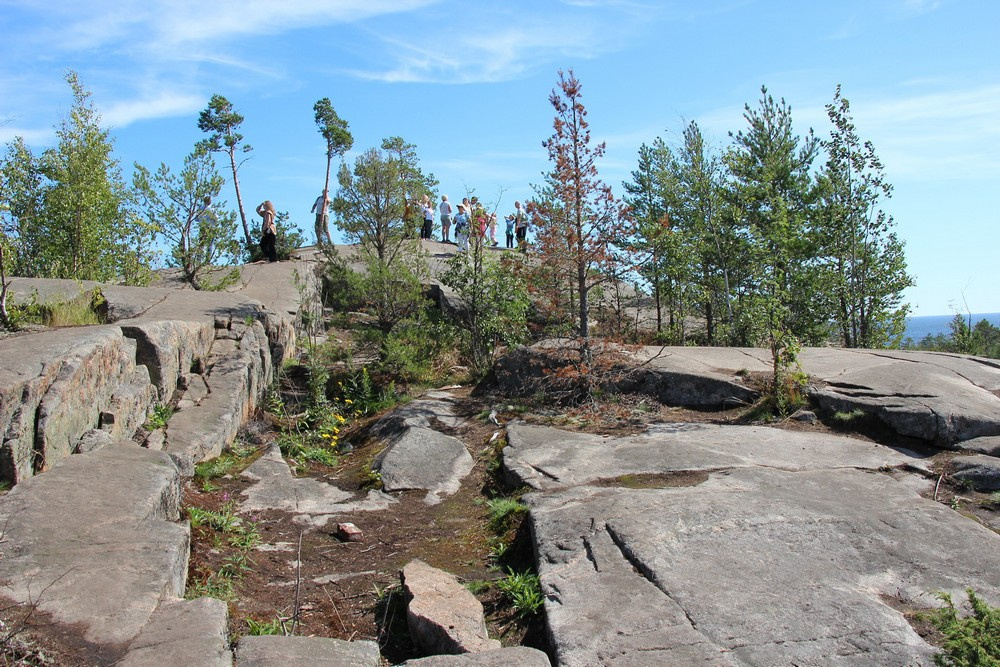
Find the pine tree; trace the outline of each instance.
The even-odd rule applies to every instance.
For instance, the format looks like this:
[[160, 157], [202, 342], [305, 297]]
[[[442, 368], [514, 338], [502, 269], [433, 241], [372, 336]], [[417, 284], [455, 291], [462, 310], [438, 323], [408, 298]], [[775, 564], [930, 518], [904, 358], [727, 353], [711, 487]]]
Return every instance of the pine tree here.
[[207, 107], [199, 114], [198, 128], [211, 135], [199, 143], [197, 148], [210, 152], [221, 152], [228, 156], [232, 173], [239, 214], [243, 229], [246, 246], [251, 247], [254, 243], [247, 220], [238, 178], [238, 169], [249, 157], [237, 163], [236, 156], [238, 152], [246, 154], [252, 151], [250, 144], [242, 144], [244, 137], [237, 131], [245, 118], [235, 110], [230, 101], [221, 95], [215, 94], [211, 98]]
[[592, 145], [586, 109], [581, 101], [581, 85], [570, 70], [567, 76], [560, 70], [558, 88], [553, 90], [549, 99], [556, 113], [553, 125], [554, 133], [545, 143], [553, 169], [546, 174], [544, 191], [549, 195], [528, 204], [535, 227], [541, 263], [557, 271], [558, 279], [570, 285], [576, 301], [576, 333], [579, 339], [581, 363], [588, 367], [592, 360], [590, 324], [590, 296], [593, 289], [607, 281], [621, 278], [624, 268], [625, 241], [634, 231], [627, 207], [613, 195], [611, 188], [600, 180], [596, 163], [605, 153], [605, 144]]
[[322, 211], [317, 211], [316, 233], [316, 244], [321, 245], [325, 242], [332, 245], [328, 227], [322, 224], [329, 201], [329, 185], [332, 161], [335, 156], [342, 156], [353, 146], [353, 137], [349, 131], [347, 121], [340, 118], [335, 111], [329, 98], [322, 98], [315, 103], [314, 108], [315, 120], [319, 131], [326, 143], [326, 172], [323, 192], [326, 199]]
[[206, 276], [210, 269], [221, 262], [234, 257], [238, 252], [238, 244], [234, 237], [237, 231], [235, 217], [231, 212], [224, 210], [217, 200], [225, 180], [217, 173], [211, 154], [197, 148], [185, 158], [183, 169], [176, 175], [163, 162], [153, 175], [143, 166], [136, 164], [133, 179], [134, 188], [145, 212], [156, 231], [169, 245], [171, 253], [168, 263], [181, 269], [182, 278], [196, 289], [216, 289], [232, 282], [239, 276], [238, 271], [228, 273], [214, 285]]
[[830, 138], [822, 143], [829, 157], [822, 173], [823, 197], [818, 219], [824, 263], [828, 279], [827, 288], [832, 294], [832, 310], [844, 347], [879, 348], [898, 344], [904, 330], [908, 306], [902, 303], [902, 291], [914, 283], [907, 271], [903, 243], [893, 231], [894, 221], [879, 206], [891, 196], [892, 187], [885, 179], [883, 167], [870, 141], [862, 142], [858, 136], [850, 112], [849, 101], [843, 97], [838, 84], [833, 101], [825, 107], [833, 127]]

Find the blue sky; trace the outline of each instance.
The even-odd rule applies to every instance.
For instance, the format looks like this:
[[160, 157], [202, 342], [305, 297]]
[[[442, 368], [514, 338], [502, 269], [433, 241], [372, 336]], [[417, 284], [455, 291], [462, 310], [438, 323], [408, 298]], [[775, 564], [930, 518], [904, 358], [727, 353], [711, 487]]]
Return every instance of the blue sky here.
[[[20, 134], [39, 151], [53, 142], [53, 128], [72, 103], [64, 72], [76, 69], [115, 139], [116, 153], [127, 175], [136, 161], [154, 170], [163, 161], [177, 168], [198, 139], [197, 116], [214, 92], [226, 96], [246, 118], [242, 131], [255, 150], [239, 173], [248, 209], [269, 198], [304, 230], [311, 229], [310, 205], [323, 187], [325, 148], [313, 120], [312, 105], [327, 96], [356, 138], [349, 158], [395, 134], [416, 145], [423, 169], [434, 173], [453, 200], [471, 191], [505, 210], [528, 196], [549, 165], [541, 142], [550, 135], [553, 113], [548, 98], [561, 70], [573, 69], [581, 81], [593, 136], [609, 146], [600, 174], [621, 196], [641, 145], [660, 137], [674, 142], [688, 121], [694, 120], [719, 149], [729, 143], [728, 132], [744, 129], [743, 105], [757, 105], [761, 84], [791, 105], [796, 131], [826, 135], [829, 125], [824, 109], [841, 83], [861, 136], [872, 141], [896, 190], [884, 208], [895, 217], [917, 285], [906, 293], [916, 315], [948, 314], [953, 307], [974, 312], [1000, 312], [998, 207], [994, 196], [1000, 189], [1000, 3], [993, 0], [843, 0], [839, 2], [744, 0], [663, 1], [625, 0], [513, 0], [508, 2], [440, 0], [0, 0], [0, 143]], [[228, 203], [235, 209], [235, 195], [227, 188]]]

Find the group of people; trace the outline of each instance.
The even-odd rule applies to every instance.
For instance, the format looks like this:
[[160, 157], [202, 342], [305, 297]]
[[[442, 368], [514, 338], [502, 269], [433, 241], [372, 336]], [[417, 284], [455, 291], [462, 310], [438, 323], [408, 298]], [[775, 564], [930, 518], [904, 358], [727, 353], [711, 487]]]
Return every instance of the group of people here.
[[[499, 245], [497, 238], [497, 213], [488, 213], [476, 197], [466, 197], [454, 208], [446, 195], [442, 195], [440, 204], [435, 206], [426, 194], [419, 203], [422, 219], [419, 238], [431, 241], [436, 211], [440, 216], [442, 242], [455, 244], [462, 253], [468, 250], [470, 240], [475, 239], [495, 247]], [[256, 213], [262, 217], [260, 248], [265, 258], [270, 262], [277, 262], [276, 247], [276, 214], [274, 206], [269, 199], [257, 206]], [[529, 221], [527, 210], [517, 201], [513, 212], [504, 217], [506, 249], [525, 248]], [[314, 203], [311, 212], [315, 214], [315, 229], [317, 240], [331, 241], [328, 226], [328, 191], [324, 190]], [[455, 238], [450, 238], [453, 229]]]
[[[442, 242], [456, 244], [461, 252], [467, 251], [470, 239], [476, 238], [481, 242], [486, 242], [495, 247], [499, 245], [497, 238], [497, 217], [495, 212], [488, 214], [476, 197], [465, 198], [454, 209], [447, 195], [442, 195], [441, 201], [437, 208], [440, 215], [442, 238]], [[506, 228], [505, 233], [506, 248], [515, 248], [515, 238], [519, 247], [523, 248], [526, 241], [528, 225], [528, 215], [526, 209], [517, 200], [514, 212], [505, 217]], [[434, 211], [429, 198], [425, 196], [422, 205], [424, 223], [421, 232], [421, 239], [432, 239]], [[454, 226], [455, 240], [449, 237]]]

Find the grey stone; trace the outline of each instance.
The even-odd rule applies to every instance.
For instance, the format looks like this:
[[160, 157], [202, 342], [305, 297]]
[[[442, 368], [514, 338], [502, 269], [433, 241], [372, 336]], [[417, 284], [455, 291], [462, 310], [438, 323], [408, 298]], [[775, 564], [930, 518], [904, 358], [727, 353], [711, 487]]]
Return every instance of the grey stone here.
[[441, 502], [441, 495], [452, 495], [459, 490], [462, 480], [474, 468], [474, 461], [461, 440], [427, 428], [414, 427], [408, 429], [396, 438], [373, 462], [373, 468], [380, 472], [384, 491], [398, 491], [412, 489], [424, 489], [428, 491], [425, 501], [430, 504]]
[[139, 365], [134, 370], [128, 383], [121, 385], [113, 392], [110, 403], [100, 416], [100, 428], [106, 431], [115, 439], [130, 439], [138, 428], [143, 425], [156, 400], [157, 392], [151, 382], [148, 370], [145, 366]]
[[455, 417], [449, 400], [436, 399], [432, 400], [419, 399], [396, 408], [373, 424], [369, 431], [373, 437], [388, 439], [398, 435], [407, 429], [416, 427], [431, 428], [436, 421], [450, 428], [457, 428], [462, 424], [461, 420]]
[[371, 491], [365, 499], [354, 500], [352, 494], [329, 484], [310, 478], [297, 478], [293, 476], [277, 445], [272, 443], [264, 454], [241, 474], [243, 478], [255, 482], [244, 491], [241, 506], [244, 511], [256, 511], [274, 509], [302, 515], [313, 515], [317, 520], [312, 525], [325, 525], [326, 521], [335, 514], [362, 511], [385, 510], [397, 501], [392, 497], [377, 491]]
[[178, 379], [183, 374], [189, 373], [196, 361], [208, 355], [214, 336], [214, 331], [208, 323], [195, 321], [159, 320], [155, 321], [140, 321], [123, 325], [121, 329], [125, 336], [135, 340], [137, 345], [136, 360], [148, 368], [151, 380], [156, 387], [159, 401], [169, 402], [178, 385]]
[[800, 409], [791, 415], [791, 419], [807, 423], [815, 423], [818, 419], [816, 413], [810, 410]]
[[262, 329], [249, 329], [238, 347], [232, 340], [215, 341], [206, 379], [209, 391], [196, 406], [179, 411], [172, 416], [168, 426], [164, 448], [174, 459], [184, 475], [192, 476], [195, 463], [218, 456], [234, 441], [240, 427], [248, 418], [270, 380], [271, 367], [269, 353], [261, 353]]
[[985, 436], [966, 440], [955, 444], [956, 449], [961, 451], [972, 452], [990, 456], [1000, 456], [1000, 436]]
[[314, 667], [318, 665], [328, 665], [332, 667], [379, 667], [382, 663], [377, 643], [370, 641], [356, 641], [350, 642], [336, 639], [311, 637], [245, 636], [240, 638], [236, 651], [236, 667]]
[[74, 448], [74, 453], [87, 453], [111, 445], [114, 441], [109, 432], [96, 429], [92, 429], [84, 433]]
[[951, 461], [954, 468], [952, 477], [969, 482], [978, 490], [985, 492], [1000, 491], [1000, 458], [986, 455], [957, 456]]
[[130, 645], [125, 658], [116, 664], [122, 667], [162, 667], [166, 665], [182, 665], [186, 667], [233, 667], [233, 654], [229, 647], [228, 628], [228, 607], [226, 603], [214, 598], [203, 597], [192, 600], [164, 601], [153, 614], [149, 622]]
[[509, 647], [471, 654], [433, 656], [406, 661], [402, 664], [406, 666], [433, 667], [462, 667], [466, 666], [485, 667], [550, 667], [551, 663], [545, 653], [529, 647]]
[[[1000, 365], [990, 360], [959, 355], [906, 351], [803, 348], [798, 357], [802, 367], [814, 382], [809, 395], [820, 408], [830, 412], [861, 410], [873, 415], [901, 435], [918, 438], [946, 447], [956, 447], [956, 443], [983, 436], [1000, 436]], [[744, 348], [645, 347], [631, 353], [642, 366], [625, 374], [615, 386], [618, 390], [649, 393], [666, 404], [709, 407], [750, 403], [757, 395], [744, 384], [746, 373], [767, 373], [771, 366], [768, 350]], [[495, 373], [501, 390], [516, 395], [535, 392], [546, 370], [545, 350], [565, 343], [548, 341], [514, 352], [498, 362]]]
[[500, 648], [500, 642], [489, 638], [485, 622], [482, 605], [453, 575], [432, 567], [419, 560], [413, 560], [404, 567], [401, 573], [401, 580], [408, 599], [407, 619], [411, 640], [427, 654], [441, 654], [476, 653]]
[[204, 377], [198, 374], [189, 373], [181, 376], [181, 386], [183, 390], [182, 396], [182, 400], [187, 399], [196, 405], [207, 396], [211, 392]]
[[957, 594], [971, 586], [995, 605], [1000, 599], [1000, 536], [883, 475], [851, 469], [793, 471], [756, 467], [714, 473], [698, 486], [654, 489], [614, 489], [585, 487], [527, 496], [549, 628], [560, 665], [629, 664], [688, 664], [931, 665], [934, 651], [883, 598], [894, 597], [917, 606], [933, 606], [937, 590]]
[[864, 468], [872, 470], [910, 465], [914, 457], [881, 445], [837, 435], [788, 431], [760, 426], [741, 426], [694, 423], [652, 424], [645, 432], [633, 436], [615, 437], [563, 431], [546, 427], [518, 424], [510, 424], [507, 430], [508, 446], [503, 449], [504, 472], [515, 486], [523, 484], [542, 490], [555, 489], [602, 480], [612, 480], [623, 475], [701, 472], [752, 466], [768, 466], [791, 470], [843, 468]]
[[4, 556], [0, 561], [0, 578], [3, 594], [18, 602], [38, 602], [38, 608], [60, 623], [80, 625], [87, 640], [98, 644], [120, 644], [130, 641], [143, 627], [163, 598], [183, 596], [188, 564], [189, 533], [187, 525], [172, 523], [179, 518], [180, 486], [178, 472], [168, 457], [123, 441], [87, 454], [69, 457], [45, 473], [23, 481], [0, 500], [0, 525], [4, 525]]

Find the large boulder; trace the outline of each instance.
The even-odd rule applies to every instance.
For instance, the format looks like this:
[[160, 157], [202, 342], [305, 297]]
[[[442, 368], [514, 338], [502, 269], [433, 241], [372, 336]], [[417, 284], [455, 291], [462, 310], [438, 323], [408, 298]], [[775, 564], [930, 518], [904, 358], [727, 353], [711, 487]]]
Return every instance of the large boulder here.
[[420, 560], [413, 560], [404, 567], [401, 573], [401, 580], [408, 600], [407, 619], [411, 640], [426, 654], [447, 654], [476, 653], [498, 649], [501, 642], [489, 638], [481, 603], [452, 575], [432, 567]]

